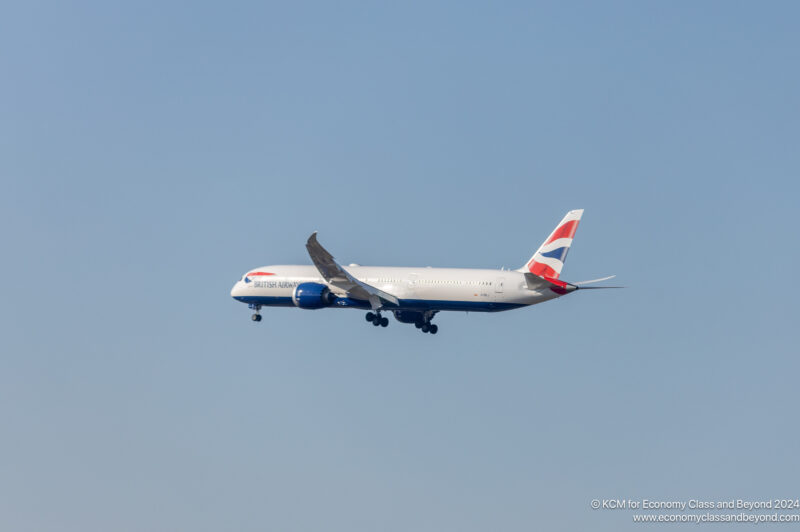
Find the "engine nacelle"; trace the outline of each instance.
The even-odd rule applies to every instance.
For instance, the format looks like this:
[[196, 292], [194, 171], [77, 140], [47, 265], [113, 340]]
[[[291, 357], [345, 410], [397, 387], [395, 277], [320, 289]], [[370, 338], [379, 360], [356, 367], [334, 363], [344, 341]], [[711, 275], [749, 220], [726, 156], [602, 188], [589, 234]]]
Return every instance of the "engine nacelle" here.
[[297, 308], [308, 309], [320, 309], [331, 305], [335, 298], [327, 286], [317, 283], [300, 283], [294, 290], [292, 294], [292, 301]]

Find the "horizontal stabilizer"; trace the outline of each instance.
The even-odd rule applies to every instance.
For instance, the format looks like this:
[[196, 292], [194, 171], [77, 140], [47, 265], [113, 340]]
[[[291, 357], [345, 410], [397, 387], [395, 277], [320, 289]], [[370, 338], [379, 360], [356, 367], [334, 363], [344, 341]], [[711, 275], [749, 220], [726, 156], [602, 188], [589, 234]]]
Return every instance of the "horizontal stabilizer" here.
[[555, 279], [549, 279], [530, 273], [524, 273], [526, 284], [528, 289], [540, 292], [544, 290], [549, 289], [554, 292], [562, 295], [578, 289], [578, 287], [569, 283]]
[[579, 289], [595, 289], [618, 288], [625, 288], [621, 286], [585, 286], [583, 285], [604, 281], [613, 278], [613, 275], [608, 277], [586, 281], [571, 283], [556, 279], [548, 278], [539, 276], [532, 273], [525, 273], [524, 275], [528, 289], [540, 292], [545, 289], [549, 289], [556, 293], [563, 295]]
[[616, 277], [616, 275], [612, 275], [607, 277], [596, 279], [578, 282], [572, 283], [578, 286], [582, 286], [584, 285], [591, 284], [604, 281], [609, 280]]

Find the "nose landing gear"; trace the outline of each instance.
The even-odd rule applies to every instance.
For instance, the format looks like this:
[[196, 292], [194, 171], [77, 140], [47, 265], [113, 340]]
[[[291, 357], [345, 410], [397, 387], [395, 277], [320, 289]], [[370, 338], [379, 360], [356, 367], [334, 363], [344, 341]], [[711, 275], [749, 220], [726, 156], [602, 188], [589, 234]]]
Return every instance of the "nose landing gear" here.
[[375, 326], [388, 327], [389, 321], [387, 317], [381, 315], [380, 310], [375, 313], [371, 312], [367, 312], [365, 316], [366, 321], [371, 322]]
[[262, 316], [260, 314], [261, 305], [250, 304], [249, 307], [255, 311], [253, 315], [252, 313], [251, 320], [254, 322], [259, 322], [262, 320]]

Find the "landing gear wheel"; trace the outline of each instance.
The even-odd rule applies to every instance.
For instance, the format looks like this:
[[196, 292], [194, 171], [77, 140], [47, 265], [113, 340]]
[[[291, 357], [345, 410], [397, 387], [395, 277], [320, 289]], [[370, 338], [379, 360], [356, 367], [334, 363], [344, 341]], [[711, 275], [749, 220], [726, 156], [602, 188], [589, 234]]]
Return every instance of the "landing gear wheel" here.
[[261, 315], [256, 313], [251, 316], [251, 320], [255, 322], [260, 322], [262, 318], [262, 316]]
[[424, 333], [428, 333], [430, 330], [430, 325], [426, 323], [420, 327], [420, 330]]
[[371, 322], [373, 322], [375, 319], [375, 314], [371, 312], [367, 312], [365, 317], [366, 321]]
[[380, 326], [381, 323], [381, 319], [378, 317], [376, 317], [372, 322], [374, 326]]
[[415, 327], [419, 329], [423, 326], [424, 322], [421, 320], [419, 320], [414, 323]]
[[384, 317], [380, 318], [380, 326], [383, 327], [387, 327], [389, 323], [389, 319], [387, 317]]
[[434, 324], [432, 324], [429, 326], [429, 330], [430, 334], [436, 334], [438, 331], [438, 326]]

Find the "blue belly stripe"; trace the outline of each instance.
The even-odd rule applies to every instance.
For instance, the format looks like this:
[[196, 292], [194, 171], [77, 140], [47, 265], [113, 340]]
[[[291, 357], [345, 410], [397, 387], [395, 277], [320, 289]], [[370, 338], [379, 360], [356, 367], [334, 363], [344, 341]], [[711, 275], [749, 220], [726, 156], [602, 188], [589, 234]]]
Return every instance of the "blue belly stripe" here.
[[[407, 310], [422, 311], [426, 310], [449, 311], [494, 312], [509, 310], [523, 307], [528, 305], [518, 303], [463, 301], [408, 299], [401, 299], [398, 306], [390, 303], [385, 304], [384, 310]], [[288, 307], [294, 307], [291, 297], [259, 296], [240, 296], [233, 298], [241, 302], [265, 306]], [[370, 309], [369, 302], [350, 298], [337, 298], [330, 307]]]
[[291, 297], [260, 296], [241, 296], [233, 298], [239, 301], [248, 304], [254, 304], [266, 306], [294, 307], [294, 304]]

